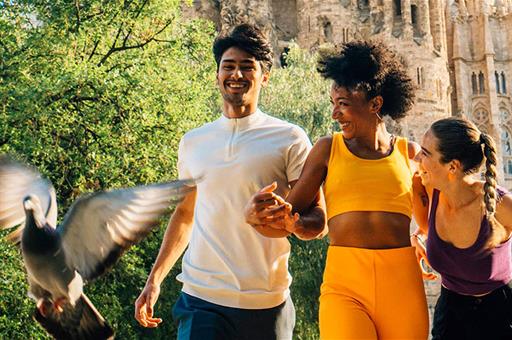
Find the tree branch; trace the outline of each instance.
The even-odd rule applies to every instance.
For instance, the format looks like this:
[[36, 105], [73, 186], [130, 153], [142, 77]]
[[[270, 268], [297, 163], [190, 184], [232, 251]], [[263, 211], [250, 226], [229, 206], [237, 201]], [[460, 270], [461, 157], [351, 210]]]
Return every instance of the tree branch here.
[[81, 20], [80, 15], [80, 7], [79, 0], [75, 0], [74, 5], [75, 3], [76, 13], [76, 27], [75, 31], [78, 32], [80, 27]]
[[100, 40], [99, 39], [95, 41], [93, 49], [89, 56], [88, 61], [90, 61], [95, 54], [95, 52], [99, 44]]
[[141, 13], [144, 7], [145, 7], [149, 0], [144, 0], [144, 1], [141, 6], [140, 6], [136, 12], [134, 19], [137, 19]]
[[[169, 20], [164, 26], [155, 33], [154, 33], [152, 37], [141, 43], [135, 45], [125, 46], [116, 47], [112, 46], [111, 48], [98, 64], [98, 66], [101, 66], [113, 53], [121, 51], [139, 48], [142, 48], [151, 42], [155, 40], [157, 35], [163, 32], [172, 22], [172, 20]], [[118, 37], [117, 35], [116, 39], [116, 41]]]
[[120, 35], [123, 27], [121, 24], [120, 27], [119, 27], [115, 38], [113, 42], [111, 47], [107, 53], [100, 61], [97, 66], [101, 66], [110, 56], [111, 54], [115, 52], [116, 47], [115, 46]]

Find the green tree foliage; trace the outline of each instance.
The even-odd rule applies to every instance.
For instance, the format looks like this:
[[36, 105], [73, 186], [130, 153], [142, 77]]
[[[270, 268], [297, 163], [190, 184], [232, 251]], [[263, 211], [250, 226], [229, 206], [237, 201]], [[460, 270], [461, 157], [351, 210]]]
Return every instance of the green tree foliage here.
[[[8, 152], [36, 166], [51, 179], [57, 190], [61, 207], [66, 208], [80, 194], [87, 191], [167, 180], [176, 177], [176, 152], [179, 140], [184, 132], [214, 118], [218, 111], [209, 104], [218, 96], [214, 85], [215, 69], [210, 47], [215, 33], [212, 25], [198, 21], [187, 22], [180, 18], [179, 0], [163, 0], [156, 2], [144, 0], [110, 1], [28, 1], [2, 2], [0, 12], [0, 152]], [[133, 303], [143, 286], [157, 252], [162, 233], [162, 229], [124, 256], [114, 272], [86, 287], [86, 293], [115, 328], [119, 339], [168, 338], [176, 334], [170, 315], [171, 306], [179, 290], [178, 282], [171, 280], [159, 306], [159, 312], [166, 317], [166, 323], [156, 331], [145, 331], [133, 320]], [[0, 338], [28, 339], [45, 337], [43, 333], [30, 318], [34, 304], [26, 298], [26, 285], [17, 249], [2, 243], [0, 294]]]
[[[186, 21], [180, 16], [180, 0], [165, 0], [150, 2], [146, 0], [108, 1], [91, 0], [86, 2], [27, 0], [0, 3], [0, 153], [9, 153], [34, 165], [53, 182], [57, 190], [62, 213], [77, 196], [88, 191], [167, 180], [176, 177], [176, 153], [179, 140], [185, 132], [214, 119], [220, 114], [219, 96], [215, 86], [215, 65], [211, 52], [211, 46], [215, 33], [212, 25], [201, 21]], [[157, 254], [164, 229], [164, 225], [144, 241], [129, 251], [111, 273], [87, 286], [85, 292], [116, 330], [118, 339], [169, 339], [175, 337], [176, 329], [171, 317], [171, 310], [180, 290], [180, 284], [174, 278], [181, 268], [177, 264], [166, 280], [155, 313], [165, 319], [158, 329], [142, 329], [133, 318], [133, 303], [140, 292]], [[269, 87], [263, 91], [262, 106], [265, 111], [303, 126], [314, 140], [330, 131], [328, 92], [329, 86], [315, 71], [314, 57], [294, 46], [289, 52], [287, 68], [274, 69]], [[18, 249], [2, 240], [0, 244], [0, 339], [42, 339], [48, 336], [30, 317], [35, 304], [26, 297], [27, 286]], [[326, 240], [305, 242], [292, 239], [291, 271], [294, 278], [292, 292], [297, 311], [296, 339], [317, 339], [317, 303], [325, 253]]]
[[277, 116], [303, 127], [313, 141], [330, 133], [333, 127], [329, 100], [330, 82], [323, 79], [316, 70], [316, 61], [317, 57], [293, 44], [286, 55], [286, 68], [275, 68], [272, 72], [268, 86], [262, 93], [261, 104], [265, 110]]

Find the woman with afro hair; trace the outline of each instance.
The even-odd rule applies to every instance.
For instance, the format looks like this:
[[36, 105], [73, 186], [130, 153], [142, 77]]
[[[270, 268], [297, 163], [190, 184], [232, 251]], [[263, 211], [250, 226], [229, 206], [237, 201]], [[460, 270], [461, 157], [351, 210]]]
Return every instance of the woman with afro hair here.
[[330, 91], [333, 118], [341, 128], [341, 132], [319, 139], [310, 152], [300, 177], [285, 200], [273, 193], [273, 185], [264, 188], [253, 196], [246, 208], [246, 220], [252, 225], [266, 225], [270, 228], [282, 228], [302, 239], [311, 239], [321, 236], [322, 226], [312, 226], [308, 210], [322, 184], [325, 194], [329, 245], [320, 298], [320, 339], [426, 339], [428, 335], [428, 313], [421, 272], [409, 234], [413, 201], [420, 202], [425, 192], [418, 177], [413, 175], [416, 167], [413, 160], [420, 149], [418, 145], [387, 131], [384, 116], [396, 120], [404, 117], [414, 101], [414, 87], [401, 60], [382, 43], [363, 41], [355, 41], [346, 44], [334, 53], [321, 53], [318, 69], [322, 76], [333, 81]]

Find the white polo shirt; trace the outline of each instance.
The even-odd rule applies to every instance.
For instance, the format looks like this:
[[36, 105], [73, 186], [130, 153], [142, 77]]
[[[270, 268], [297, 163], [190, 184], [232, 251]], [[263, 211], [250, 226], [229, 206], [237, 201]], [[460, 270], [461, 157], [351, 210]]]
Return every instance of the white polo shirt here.
[[261, 235], [245, 222], [243, 210], [251, 196], [263, 187], [276, 181], [278, 185], [277, 193], [284, 197], [289, 193], [288, 183], [298, 179], [311, 145], [305, 132], [297, 126], [265, 114], [258, 109], [255, 113], [240, 119], [229, 119], [223, 116], [211, 123], [206, 124], [185, 134], [180, 143], [178, 155], [178, 169], [180, 178], [202, 178], [197, 187], [193, 229], [189, 246], [182, 260], [182, 273], [176, 278], [183, 283], [183, 292], [218, 305], [248, 309], [261, 309], [274, 307], [285, 301], [288, 296], [291, 277], [288, 271], [288, 260], [290, 252], [290, 244], [286, 238], [268, 238]]

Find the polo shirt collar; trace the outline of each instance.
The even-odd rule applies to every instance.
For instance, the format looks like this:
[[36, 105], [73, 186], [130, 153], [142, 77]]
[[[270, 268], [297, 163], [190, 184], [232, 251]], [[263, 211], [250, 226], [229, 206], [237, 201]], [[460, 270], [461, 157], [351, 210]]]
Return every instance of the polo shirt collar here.
[[220, 124], [225, 127], [230, 128], [235, 127], [235, 126], [239, 129], [246, 129], [254, 125], [263, 118], [264, 114], [258, 107], [255, 112], [244, 117], [240, 118], [227, 118], [223, 113], [219, 119]]

